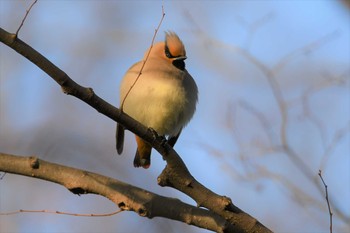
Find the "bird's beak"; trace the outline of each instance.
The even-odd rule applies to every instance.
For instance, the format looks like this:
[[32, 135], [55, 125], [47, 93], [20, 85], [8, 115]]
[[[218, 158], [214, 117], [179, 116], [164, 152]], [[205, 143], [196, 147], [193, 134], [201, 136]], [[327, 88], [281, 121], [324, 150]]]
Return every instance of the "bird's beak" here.
[[187, 56], [179, 56], [181, 57], [177, 57], [172, 60], [183, 60], [187, 59]]

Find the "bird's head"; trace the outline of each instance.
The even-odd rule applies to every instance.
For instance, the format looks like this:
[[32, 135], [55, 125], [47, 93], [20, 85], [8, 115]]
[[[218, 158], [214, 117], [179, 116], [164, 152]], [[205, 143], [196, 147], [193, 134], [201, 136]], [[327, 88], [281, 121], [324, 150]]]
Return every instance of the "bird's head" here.
[[172, 64], [176, 67], [182, 70], [186, 69], [185, 68], [185, 64], [184, 61], [187, 57], [186, 56], [186, 51], [184, 46], [182, 42], [175, 32], [168, 31], [170, 32], [166, 32], [165, 43], [164, 50], [166, 58], [169, 59]]
[[[176, 33], [169, 31], [165, 33], [165, 40], [164, 42], [160, 42], [154, 45], [151, 51], [150, 56], [151, 57], [159, 57], [166, 60], [170, 63], [176, 67], [181, 70], [185, 70], [185, 64], [184, 60], [187, 58], [185, 48], [182, 42]], [[148, 52], [148, 50], [145, 55], [146, 56]]]

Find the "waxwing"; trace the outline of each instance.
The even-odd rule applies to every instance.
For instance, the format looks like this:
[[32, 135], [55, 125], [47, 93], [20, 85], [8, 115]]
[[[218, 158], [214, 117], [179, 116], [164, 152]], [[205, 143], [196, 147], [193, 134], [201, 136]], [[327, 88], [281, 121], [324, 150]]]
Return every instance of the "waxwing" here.
[[[179, 37], [173, 32], [165, 32], [165, 41], [157, 43], [152, 47], [141, 74], [134, 86], [131, 88], [138, 76], [149, 51], [147, 50], [142, 61], [138, 62], [129, 68], [121, 81], [120, 90], [120, 106], [123, 111], [144, 125], [156, 131], [161, 136], [168, 136], [168, 142], [172, 147], [175, 144], [183, 128], [191, 119], [194, 114], [198, 97], [198, 91], [196, 83], [185, 67], [186, 52], [183, 44]], [[134, 161], [134, 166], [137, 167], [149, 168], [150, 164], [151, 146], [135, 134], [137, 145], [137, 149]], [[124, 141], [124, 128], [121, 124], [117, 124], [116, 137], [116, 146], [118, 154], [122, 154]]]

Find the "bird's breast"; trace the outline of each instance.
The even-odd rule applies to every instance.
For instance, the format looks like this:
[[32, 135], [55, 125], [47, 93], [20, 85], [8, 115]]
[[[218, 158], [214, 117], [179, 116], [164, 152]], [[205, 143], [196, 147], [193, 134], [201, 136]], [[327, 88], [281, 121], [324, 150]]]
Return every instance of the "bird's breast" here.
[[135, 81], [139, 71], [129, 70], [124, 77], [121, 86], [121, 103], [125, 97], [123, 110], [128, 114], [146, 126], [154, 129], [161, 135], [176, 135], [181, 129], [191, 118], [195, 109], [195, 104], [197, 96], [190, 94], [193, 91], [198, 92], [195, 85], [195, 91], [193, 85], [188, 85], [188, 80], [185, 78], [189, 78], [194, 82], [192, 78], [187, 72], [173, 69], [167, 69], [163, 70], [159, 69], [152, 69], [148, 68], [144, 70], [136, 83], [127, 95], [128, 91]]

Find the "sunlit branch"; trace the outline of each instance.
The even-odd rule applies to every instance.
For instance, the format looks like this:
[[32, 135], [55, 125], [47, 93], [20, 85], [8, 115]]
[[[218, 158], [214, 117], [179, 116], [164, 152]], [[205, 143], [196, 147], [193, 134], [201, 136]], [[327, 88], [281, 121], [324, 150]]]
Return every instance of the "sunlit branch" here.
[[[36, 157], [26, 157], [0, 153], [0, 171], [21, 175], [52, 182], [63, 186], [73, 193], [78, 195], [91, 194], [101, 195], [109, 199], [123, 211], [133, 211], [139, 214], [140, 216], [149, 218], [162, 217], [179, 221], [214, 231], [224, 231], [224, 229], [232, 232], [236, 228], [230, 224], [223, 218], [217, 214], [211, 211], [184, 203], [177, 199], [165, 197], [123, 182], [116, 179], [104, 176], [99, 174], [45, 161]], [[79, 216], [92, 216], [92, 214], [82, 215], [77, 215], [58, 211], [52, 213]], [[16, 211], [9, 213], [3, 213], [9, 215], [19, 213]], [[50, 212], [48, 211], [25, 211], [28, 212]], [[96, 216], [104, 216], [93, 214]], [[21, 209], [20, 212], [25, 212]]]

